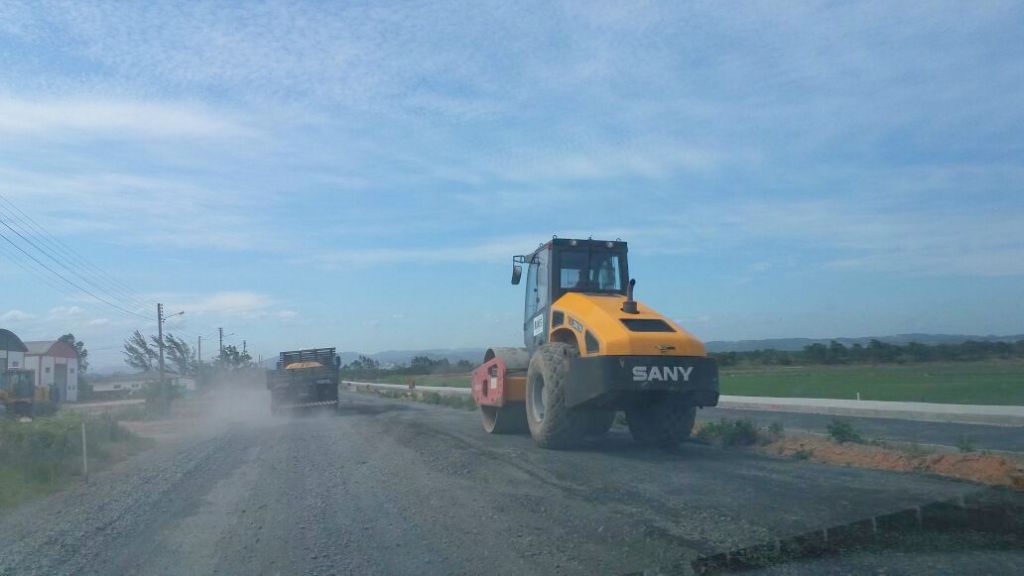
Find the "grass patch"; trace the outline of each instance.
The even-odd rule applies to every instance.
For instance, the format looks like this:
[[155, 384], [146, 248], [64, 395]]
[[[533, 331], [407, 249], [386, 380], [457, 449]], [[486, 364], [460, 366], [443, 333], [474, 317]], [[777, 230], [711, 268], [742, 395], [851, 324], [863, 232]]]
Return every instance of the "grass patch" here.
[[963, 435], [958, 438], [956, 446], [961, 453], [968, 453], [976, 451], [974, 440], [970, 435]]
[[906, 364], [821, 366], [768, 366], [723, 368], [721, 372], [721, 392], [730, 395], [855, 399], [859, 392], [862, 400], [911, 401], [942, 403], [1004, 405], [1024, 405], [1024, 360], [986, 360], [974, 362], [937, 362]]
[[81, 422], [85, 422], [88, 446], [90, 472], [100, 470], [148, 446], [148, 441], [140, 438], [118, 425], [117, 421], [107, 415], [91, 417], [73, 413], [62, 413], [55, 417], [36, 419], [30, 422], [22, 422], [12, 419], [0, 419], [0, 509], [13, 506], [29, 498], [51, 492], [70, 482], [81, 479], [82, 467]]
[[813, 451], [806, 449], [799, 449], [792, 453], [792, 458], [796, 460], [807, 460], [813, 456]]
[[841, 444], [849, 442], [861, 444], [865, 443], [864, 439], [849, 421], [836, 418], [832, 420], [827, 426], [827, 430], [830, 437], [835, 441]]
[[707, 422], [700, 427], [696, 435], [699, 440], [724, 446], [750, 446], [763, 442], [765, 439], [753, 421], [745, 419], [731, 420], [723, 418], [716, 422]]
[[471, 410], [475, 410], [477, 407], [471, 396], [465, 396], [443, 395], [436, 392], [426, 392], [418, 395], [417, 400], [428, 404], [441, 405], [460, 409]]

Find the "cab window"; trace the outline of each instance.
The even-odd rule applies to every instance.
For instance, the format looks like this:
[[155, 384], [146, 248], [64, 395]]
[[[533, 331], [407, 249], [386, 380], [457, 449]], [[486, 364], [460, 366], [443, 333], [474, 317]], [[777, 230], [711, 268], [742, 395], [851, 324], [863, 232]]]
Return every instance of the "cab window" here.
[[564, 290], [586, 290], [587, 280], [586, 274], [588, 255], [587, 251], [583, 250], [574, 250], [561, 252], [560, 283], [560, 288]]

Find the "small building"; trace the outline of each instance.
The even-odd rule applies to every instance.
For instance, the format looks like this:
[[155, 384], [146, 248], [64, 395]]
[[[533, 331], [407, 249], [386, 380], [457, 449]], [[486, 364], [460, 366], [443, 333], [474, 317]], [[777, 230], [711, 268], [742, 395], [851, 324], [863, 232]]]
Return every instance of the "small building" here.
[[[90, 384], [94, 394], [109, 396], [125, 396], [143, 391], [149, 386], [159, 381], [159, 373], [154, 371], [131, 374], [120, 374], [99, 378], [90, 378]], [[165, 373], [165, 379], [173, 386], [178, 386], [189, 392], [194, 392], [196, 388], [196, 382], [194, 378], [186, 376], [181, 376], [168, 369]]]
[[74, 346], [59, 340], [54, 341], [40, 341], [24, 342], [27, 350], [24, 356], [25, 368], [35, 371], [36, 387], [47, 387], [51, 390], [50, 398], [52, 402], [59, 403], [68, 402], [73, 403], [78, 401], [78, 353]]

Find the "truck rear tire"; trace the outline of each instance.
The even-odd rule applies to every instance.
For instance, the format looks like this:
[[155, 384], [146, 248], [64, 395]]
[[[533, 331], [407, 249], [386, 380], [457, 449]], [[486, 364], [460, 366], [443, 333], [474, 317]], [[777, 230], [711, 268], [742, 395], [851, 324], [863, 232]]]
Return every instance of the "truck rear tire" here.
[[525, 403], [516, 402], [507, 404], [502, 407], [479, 405], [484, 429], [490, 434], [518, 434], [528, 431]]
[[539, 346], [531, 358], [527, 374], [526, 401], [527, 421], [531, 435], [536, 444], [544, 448], [559, 449], [571, 447], [578, 442], [584, 434], [585, 419], [583, 413], [566, 407], [566, 388], [568, 384], [569, 369], [571, 360], [579, 355], [576, 348], [565, 343], [553, 342]]
[[663, 397], [647, 401], [626, 411], [630, 433], [635, 441], [642, 444], [653, 445], [663, 449], [672, 449], [689, 437], [695, 424], [696, 407], [689, 403], [685, 397], [677, 394], [670, 394]]

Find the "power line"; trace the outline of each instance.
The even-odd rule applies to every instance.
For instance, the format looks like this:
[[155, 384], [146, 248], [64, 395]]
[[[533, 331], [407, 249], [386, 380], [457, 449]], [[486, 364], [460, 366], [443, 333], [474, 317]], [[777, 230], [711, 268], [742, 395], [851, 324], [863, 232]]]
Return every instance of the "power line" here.
[[[103, 280], [97, 272], [104, 273], [97, 267], [82, 256], [51, 236], [30, 217], [0, 194], [0, 199], [24, 217], [20, 218], [9, 209], [0, 206], [0, 216], [5, 216], [7, 221], [3, 224], [37, 250], [62, 267], [96, 289], [106, 292], [112, 296], [130, 301], [133, 305], [143, 308], [147, 307], [145, 300], [138, 297], [129, 289], [123, 287], [111, 278], [107, 279], [102, 285], [98, 282], [88, 278], [74, 267], [74, 261], [78, 261], [93, 268], [92, 276], [98, 280]], [[46, 249], [28, 238], [26, 234], [34, 234], [42, 244], [47, 244], [50, 249]], [[10, 226], [12, 222], [20, 231]], [[54, 252], [62, 252], [62, 256]]]
[[[128, 309], [110, 300], [120, 300], [144, 308], [149, 300], [136, 294], [131, 288], [97, 266], [68, 245], [51, 235], [37, 221], [0, 193], [0, 201], [8, 207], [0, 206], [0, 223], [32, 248], [95, 290], [88, 289], [41, 261], [7, 235], [0, 232], [0, 237], [18, 251], [12, 259], [19, 267], [37, 276], [58, 293], [70, 294], [48, 276], [31, 267], [25, 258], [74, 289], [124, 314], [150, 320], [149, 316]], [[195, 338], [201, 336], [196, 332], [180, 327], [172, 332]], [[93, 278], [87, 277], [75, 267], [75, 262], [80, 263]], [[27, 236], [35, 236], [40, 242], [34, 241]], [[213, 337], [215, 331], [203, 337]]]
[[25, 263], [25, 257], [17, 253], [12, 251], [4, 243], [0, 245], [9, 256], [9, 261], [15, 263], [18, 267], [32, 275], [36, 276], [57, 293], [66, 295], [71, 294], [46, 275], [41, 273], [37, 270]]
[[[11, 245], [38, 265], [49, 272], [75, 289], [86, 294], [107, 305], [126, 314], [142, 318], [149, 319], [147, 317], [122, 307], [119, 305], [97, 295], [90, 290], [81, 286], [70, 280], [60, 273], [54, 270], [18, 245], [6, 235], [0, 232], [0, 237]], [[9, 228], [4, 221], [0, 220], [0, 222]]]
[[[84, 282], [96, 290], [107, 293], [105, 295], [115, 298], [119, 296], [112, 294], [104, 287], [100, 286], [86, 278], [55, 257], [50, 253], [28, 238], [18, 230], [10, 226], [9, 222], [0, 217], [0, 224], [13, 232], [26, 243], [72, 274], [76, 276]], [[33, 257], [33, 260], [39, 261]], [[89, 293], [96, 297], [95, 294]]]
[[[73, 260], [77, 260], [93, 270], [94, 274], [103, 279], [110, 285], [119, 289], [129, 295], [133, 295], [135, 291], [129, 286], [118, 280], [94, 264], [87, 258], [51, 234], [42, 226], [10, 200], [0, 193], [0, 201], [6, 204], [16, 213], [15, 218], [22, 224], [27, 223], [42, 239], [47, 241], [66, 255], [70, 255]], [[143, 298], [142, 301], [152, 305], [156, 303]]]

